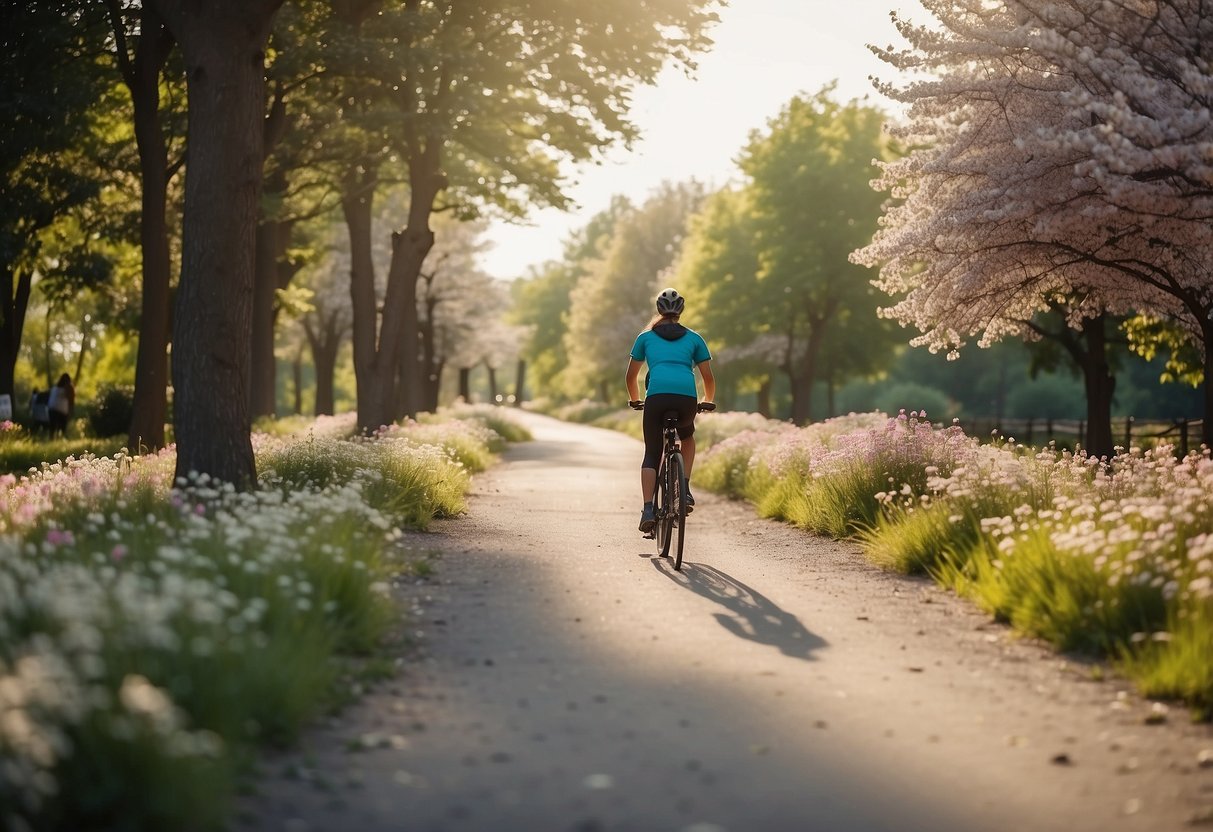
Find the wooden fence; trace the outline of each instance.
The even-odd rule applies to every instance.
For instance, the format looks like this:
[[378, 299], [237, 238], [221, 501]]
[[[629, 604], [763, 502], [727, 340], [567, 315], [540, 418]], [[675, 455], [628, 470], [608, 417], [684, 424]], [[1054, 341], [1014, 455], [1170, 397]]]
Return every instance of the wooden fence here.
[[[996, 434], [1006, 438], [1014, 438], [1017, 443], [1030, 446], [1042, 446], [1053, 440], [1064, 446], [1085, 445], [1086, 425], [1085, 420], [1049, 419], [1005, 419], [997, 420], [992, 417], [978, 417], [971, 419], [961, 419], [960, 424], [967, 434], [984, 439]], [[1201, 419], [1155, 420], [1137, 420], [1132, 417], [1113, 420], [1113, 438], [1116, 444], [1128, 448], [1138, 445], [1147, 447], [1163, 443], [1171, 443], [1182, 457], [1191, 449], [1199, 448], [1203, 423]]]

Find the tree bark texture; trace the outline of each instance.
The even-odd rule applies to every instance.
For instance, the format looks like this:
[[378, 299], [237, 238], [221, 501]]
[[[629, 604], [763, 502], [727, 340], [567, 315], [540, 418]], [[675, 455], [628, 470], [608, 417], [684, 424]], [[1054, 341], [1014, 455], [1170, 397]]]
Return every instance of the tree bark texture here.
[[189, 102], [189, 156], [186, 174], [182, 272], [176, 300], [172, 373], [175, 393], [174, 424], [177, 443], [177, 477], [197, 472], [245, 488], [254, 486], [257, 472], [250, 439], [251, 421], [248, 408], [250, 339], [255, 241], [263, 160], [264, 51], [272, 19], [282, 0], [214, 0], [205, 4], [188, 0], [158, 0], [154, 4], [182, 47], [186, 65]]
[[[438, 152], [436, 148], [420, 152], [409, 164], [410, 207], [406, 228], [392, 235], [392, 254], [377, 341], [373, 316], [355, 314], [355, 368], [358, 391], [358, 422], [361, 432], [371, 432], [392, 421], [397, 394], [403, 414], [415, 417], [421, 396], [421, 382], [419, 370], [419, 318], [417, 306], [417, 287], [424, 261], [434, 243], [434, 234], [428, 225], [436, 197], [446, 184], [438, 166]], [[406, 382], [398, 386], [398, 370], [403, 366]], [[364, 344], [360, 354], [358, 344]], [[371, 310], [373, 314], [373, 285]]]
[[1203, 380], [1202, 384], [1203, 404], [1201, 441], [1206, 447], [1213, 448], [1213, 326], [1206, 326], [1202, 327], [1203, 345]]
[[[0, 393], [7, 394], [11, 398], [14, 394], [15, 365], [19, 354], [24, 324], [31, 290], [32, 275], [24, 270], [18, 278], [11, 269], [0, 270]], [[16, 407], [14, 400], [14, 412]]]
[[461, 367], [459, 370], [459, 397], [466, 403], [471, 403], [472, 399], [470, 389], [470, 374], [471, 368]]
[[374, 264], [372, 254], [372, 222], [373, 200], [377, 177], [374, 171], [359, 165], [350, 170], [345, 179], [341, 204], [350, 243], [351, 262], [350, 285], [352, 320], [352, 339], [359, 429], [366, 433], [375, 431], [383, 422], [374, 423], [373, 413], [382, 413], [385, 405], [382, 390], [375, 385], [374, 372], [377, 349], [378, 314], [376, 300]]
[[[419, 318], [417, 306], [417, 283], [424, 261], [434, 242], [434, 234], [428, 227], [428, 214], [421, 221], [419, 229], [410, 218], [410, 226], [392, 235], [392, 253], [380, 335], [380, 365], [393, 364], [389, 376], [386, 366], [379, 368], [386, 383], [396, 382], [394, 400], [399, 416], [415, 417], [420, 408], [422, 378], [421, 378]], [[395, 356], [399, 362], [389, 362], [390, 353], [382, 346], [394, 342], [399, 346]]]
[[825, 320], [816, 320], [811, 325], [804, 353], [789, 372], [792, 397], [792, 420], [797, 425], [806, 425], [812, 420], [812, 397], [816, 374], [817, 359], [823, 342], [825, 330]]
[[303, 409], [303, 352], [301, 347], [296, 353], [292, 363], [293, 395], [293, 401], [292, 414], [301, 416]]
[[772, 381], [768, 375], [761, 383], [756, 398], [756, 405], [758, 413], [766, 418], [771, 418], [771, 403]]
[[167, 190], [170, 177], [165, 136], [161, 125], [159, 88], [161, 75], [174, 41], [153, 7], [145, 5], [142, 10], [140, 39], [134, 59], [125, 78], [131, 94], [134, 114], [134, 129], [140, 164], [141, 194], [140, 237], [142, 260], [141, 310], [131, 424], [129, 428], [128, 447], [133, 451], [156, 450], [164, 446], [169, 376], [168, 348], [172, 323], [171, 296], [171, 262], [167, 221]]
[[427, 398], [426, 407], [427, 412], [436, 412], [439, 406], [440, 402], [442, 379], [445, 368], [445, 361], [441, 360], [436, 360], [430, 370], [430, 374], [427, 380], [426, 391]]
[[256, 236], [256, 250], [252, 305], [250, 411], [253, 418], [276, 415], [276, 372], [275, 339], [277, 315], [277, 292], [288, 285], [295, 271], [285, 261], [294, 222], [273, 220], [266, 220], [258, 225]]
[[1082, 337], [1085, 348], [1079, 362], [1083, 372], [1087, 406], [1087, 425], [1086, 450], [1090, 456], [1110, 458], [1114, 453], [1114, 442], [1111, 417], [1111, 407], [1116, 381], [1110, 370], [1107, 358], [1106, 333], [1106, 316], [1101, 315], [1083, 322]]
[[[419, 318], [420, 358], [420, 390], [419, 409], [426, 412], [436, 412], [440, 395], [440, 387], [443, 364], [437, 357], [436, 312], [439, 300], [432, 295], [433, 278], [424, 276], [427, 286], [424, 304], [425, 313]], [[402, 384], [409, 383], [403, 370], [400, 375]]]
[[337, 322], [338, 313], [332, 312], [327, 319], [322, 319], [317, 329], [308, 318], [304, 318], [304, 328], [312, 354], [315, 371], [315, 392], [314, 415], [332, 415], [335, 409], [334, 385], [335, 369], [341, 342], [341, 333]]
[[519, 359], [517, 364], [515, 390], [515, 395], [514, 406], [521, 407], [525, 397], [526, 371], [526, 363], [525, 359]]

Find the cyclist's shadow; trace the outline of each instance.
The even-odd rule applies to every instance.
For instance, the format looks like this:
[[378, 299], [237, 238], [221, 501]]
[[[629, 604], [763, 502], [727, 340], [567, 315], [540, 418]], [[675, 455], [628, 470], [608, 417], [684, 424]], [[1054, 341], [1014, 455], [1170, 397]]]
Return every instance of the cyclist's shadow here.
[[726, 608], [729, 613], [716, 613], [712, 616], [726, 629], [738, 637], [775, 647], [789, 657], [811, 660], [813, 651], [828, 644], [825, 640], [808, 630], [796, 616], [782, 609], [762, 594], [716, 568], [702, 564], [684, 563], [681, 571], [674, 571], [668, 559], [652, 558], [652, 562], [657, 571], [676, 583]]

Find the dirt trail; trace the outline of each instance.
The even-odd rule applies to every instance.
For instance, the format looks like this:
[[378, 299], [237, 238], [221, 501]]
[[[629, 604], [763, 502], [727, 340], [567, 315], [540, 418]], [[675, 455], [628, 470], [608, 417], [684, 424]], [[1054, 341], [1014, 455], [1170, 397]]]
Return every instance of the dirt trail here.
[[[407, 590], [419, 647], [398, 677], [306, 740], [298, 753], [271, 761], [259, 795], [244, 802], [240, 830], [404, 830], [764, 832], [910, 830], [1181, 830], [1213, 809], [1213, 770], [1197, 763], [1200, 751], [1213, 748], [1213, 733], [1174, 708], [1164, 725], [1145, 725], [1148, 708], [1121, 680], [1092, 681], [1092, 670], [1021, 639], [927, 582], [886, 574], [867, 565], [853, 546], [812, 538], [780, 524], [755, 519], [750, 508], [703, 494], [689, 525], [687, 561], [680, 575], [636, 533], [639, 443], [618, 434], [527, 415], [537, 440], [509, 450], [505, 463], [476, 480], [470, 516], [441, 525], [425, 542], [443, 551], [435, 578]], [[359, 737], [374, 748], [350, 752]]]

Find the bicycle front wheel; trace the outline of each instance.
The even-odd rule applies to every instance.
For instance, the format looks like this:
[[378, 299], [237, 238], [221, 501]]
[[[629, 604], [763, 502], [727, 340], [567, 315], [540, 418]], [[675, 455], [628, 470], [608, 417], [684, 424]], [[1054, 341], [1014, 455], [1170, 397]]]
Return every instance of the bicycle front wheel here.
[[685, 500], [686, 484], [683, 457], [679, 452], [671, 457], [671, 469], [669, 478], [673, 498], [671, 502], [672, 511], [669, 520], [671, 529], [670, 534], [676, 538], [673, 557], [675, 570], [680, 570], [682, 565], [685, 536], [686, 512], [687, 508]]
[[655, 507], [657, 522], [654, 531], [659, 557], [668, 557], [671, 544], [671, 532], [673, 509], [673, 496], [668, 465], [662, 464], [661, 469], [658, 473], [657, 496]]

